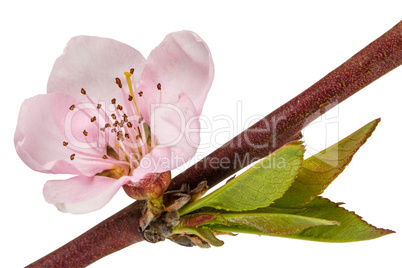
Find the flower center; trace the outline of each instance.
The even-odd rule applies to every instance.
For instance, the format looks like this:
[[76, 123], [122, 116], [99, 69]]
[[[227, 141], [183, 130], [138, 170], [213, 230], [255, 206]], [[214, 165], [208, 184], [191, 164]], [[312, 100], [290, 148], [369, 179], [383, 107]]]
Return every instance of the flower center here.
[[[85, 96], [90, 104], [90, 110], [87, 106], [81, 109], [79, 104], [72, 104], [69, 109], [80, 114], [87, 121], [78, 125], [85, 126], [80, 130], [86, 146], [85, 150], [79, 146], [70, 145], [67, 141], [63, 141], [63, 146], [69, 149], [73, 153], [69, 156], [71, 161], [79, 159], [91, 162], [103, 162], [106, 164], [112, 164], [114, 168], [109, 168], [98, 174], [109, 177], [118, 178], [124, 175], [130, 175], [135, 168], [139, 166], [141, 158], [150, 152], [156, 145], [156, 141], [150, 130], [149, 126], [143, 119], [137, 104], [136, 95], [143, 97], [143, 91], [137, 92], [136, 84], [133, 80], [134, 68], [125, 73], [127, 89], [119, 78], [115, 78], [116, 83], [120, 90], [120, 94], [121, 98], [115, 98], [111, 99], [107, 111], [103, 104], [94, 102], [84, 88], [81, 89], [81, 94]], [[117, 99], [123, 100], [123, 103], [117, 103]], [[160, 90], [160, 83], [156, 86]], [[94, 142], [94, 137], [98, 139]]]

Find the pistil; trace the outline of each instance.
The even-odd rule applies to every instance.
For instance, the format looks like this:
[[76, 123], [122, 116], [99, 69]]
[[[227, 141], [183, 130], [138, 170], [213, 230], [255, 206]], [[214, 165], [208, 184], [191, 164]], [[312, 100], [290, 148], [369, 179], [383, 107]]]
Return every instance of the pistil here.
[[134, 100], [132, 100], [135, 106], [137, 113], [137, 115], [140, 117], [141, 116], [137, 105], [134, 92], [131, 80], [132, 73], [130, 72], [126, 72], [124, 73], [126, 77], [126, 78], [130, 93], [133, 99]]

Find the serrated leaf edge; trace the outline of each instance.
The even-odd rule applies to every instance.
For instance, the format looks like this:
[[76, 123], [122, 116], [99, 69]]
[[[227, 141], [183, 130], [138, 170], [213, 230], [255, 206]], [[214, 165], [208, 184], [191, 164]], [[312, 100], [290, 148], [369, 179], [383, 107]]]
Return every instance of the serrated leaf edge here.
[[[294, 207], [302, 207], [309, 203], [315, 198], [323, 193], [330, 184], [343, 172], [350, 163], [358, 150], [361, 148], [372, 135], [382, 118], [378, 118], [374, 120], [366, 124], [366, 125], [362, 127], [363, 128], [367, 125], [373, 123], [374, 123], [372, 127], [362, 136], [366, 136], [365, 137], [360, 144], [354, 149], [352, 154], [348, 157], [345, 158], [349, 158], [348, 159], [344, 165], [339, 170], [328, 183], [324, 184], [323, 185], [322, 190], [318, 191], [316, 195], [312, 196], [306, 201]], [[310, 169], [309, 169], [304, 166], [304, 162], [308, 160], [307, 158], [305, 161], [303, 161], [299, 171], [303, 168], [311, 172], [315, 173], [316, 172]], [[319, 154], [325, 151], [329, 148], [337, 144], [337, 142], [329, 147], [323, 150], [316, 154], [316, 155]], [[319, 184], [307, 184], [300, 181], [296, 181], [304, 185], [321, 185]], [[360, 127], [359, 129], [349, 135], [340, 141], [338, 143], [345, 139], [346, 139], [351, 135], [357, 131], [361, 129]], [[286, 192], [284, 192], [282, 196], [286, 194]], [[275, 203], [272, 203], [273, 206], [275, 206]], [[294, 183], [297, 177], [296, 175]], [[291, 184], [288, 189], [292, 186]], [[310, 157], [314, 157], [314, 155]]]
[[[366, 132], [364, 136], [365, 136], [361, 143], [354, 149], [352, 154], [349, 156], [347, 161], [339, 171], [332, 179], [329, 183], [325, 184], [325, 187], [314, 196], [313, 196], [307, 201], [299, 205], [302, 206], [307, 204], [310, 202], [316, 197], [322, 194], [329, 185], [343, 172], [350, 163], [358, 150], [361, 148], [372, 135], [382, 118], [378, 118], [374, 120], [367, 124], [374, 123], [372, 127]], [[302, 163], [301, 167], [304, 168], [303, 163]], [[309, 169], [306, 168], [308, 171]]]

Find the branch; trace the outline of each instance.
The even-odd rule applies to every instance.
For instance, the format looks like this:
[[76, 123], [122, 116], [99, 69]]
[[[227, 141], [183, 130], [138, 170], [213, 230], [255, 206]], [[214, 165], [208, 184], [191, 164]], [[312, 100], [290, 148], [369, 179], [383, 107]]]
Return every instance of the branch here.
[[[302, 128], [330, 109], [380, 77], [402, 64], [402, 21], [315, 84], [249, 128], [179, 175], [172, 181], [169, 190], [177, 189], [185, 183], [194, 188], [200, 181], [207, 180], [210, 188], [252, 162], [267, 155], [288, 142], [297, 138]], [[143, 203], [137, 201], [99, 224], [85, 233], [53, 252], [27, 267], [84, 267], [107, 255], [133, 244], [144, 240], [138, 228], [138, 220], [140, 216]], [[229, 165], [224, 168], [218, 168], [216, 163], [222, 159], [229, 160]]]

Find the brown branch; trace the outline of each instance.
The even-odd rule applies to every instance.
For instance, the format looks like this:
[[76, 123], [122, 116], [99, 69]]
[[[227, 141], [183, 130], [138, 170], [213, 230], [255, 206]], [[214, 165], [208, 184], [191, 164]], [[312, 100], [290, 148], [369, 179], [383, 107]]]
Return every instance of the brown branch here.
[[137, 201], [100, 223], [80, 236], [46, 256], [26, 267], [72, 267], [76, 268], [81, 267], [85, 267], [103, 257], [133, 244], [144, 240], [141, 234], [138, 230], [138, 220], [142, 213], [143, 202]]
[[[203, 159], [176, 177], [171, 183], [170, 190], [179, 188], [182, 184], [186, 183], [194, 187], [202, 180], [207, 180], [210, 188], [251, 162], [263, 157], [298, 136], [303, 127], [331, 108], [390, 71], [402, 64], [402, 21], [369, 45], [308, 89], [261, 120]], [[138, 220], [141, 214], [142, 202], [135, 202], [67, 244], [28, 266], [29, 267], [83, 267], [90, 264], [103, 257], [144, 239], [138, 229]], [[221, 159], [230, 160], [229, 165], [221, 168], [216, 167]]]

